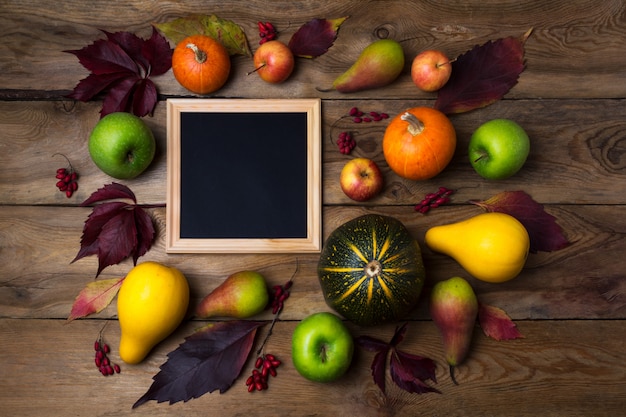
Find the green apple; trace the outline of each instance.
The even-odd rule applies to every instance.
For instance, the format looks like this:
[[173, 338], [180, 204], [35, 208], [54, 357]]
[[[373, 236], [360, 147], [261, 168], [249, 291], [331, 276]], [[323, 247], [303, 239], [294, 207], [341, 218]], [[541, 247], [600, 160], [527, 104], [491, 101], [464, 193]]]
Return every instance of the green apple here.
[[329, 382], [337, 379], [345, 373], [351, 364], [354, 348], [354, 343], [351, 333], [340, 318], [330, 312], [322, 312], [312, 314], [301, 321], [296, 327], [292, 336], [292, 359], [295, 369], [304, 377], [312, 381], [321, 382]]
[[88, 146], [90, 156], [95, 164], [106, 174], [117, 179], [131, 179], [142, 173], [152, 162], [156, 149], [155, 140], [152, 132], [142, 119], [130, 113], [123, 112], [109, 113], [98, 121], [91, 133]]
[[510, 119], [493, 119], [483, 124], [472, 134], [469, 144], [469, 155], [470, 163], [478, 174], [487, 179], [505, 179], [517, 173], [524, 164], [529, 154], [530, 144], [528, 135], [520, 125]]

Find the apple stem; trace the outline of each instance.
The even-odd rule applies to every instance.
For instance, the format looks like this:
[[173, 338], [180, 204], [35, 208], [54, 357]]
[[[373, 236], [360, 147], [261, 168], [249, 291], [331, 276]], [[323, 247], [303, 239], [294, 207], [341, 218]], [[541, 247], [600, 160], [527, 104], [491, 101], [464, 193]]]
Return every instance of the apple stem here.
[[207, 58], [207, 54], [196, 45], [192, 43], [189, 43], [185, 46], [190, 49], [194, 52], [196, 61], [200, 64], [206, 62]]
[[259, 70], [265, 66], [266, 66], [266, 63], [261, 64], [260, 66], [249, 72], [247, 72], [247, 75], [249, 75]]
[[486, 156], [488, 156], [484, 153], [482, 153], [478, 158], [473, 161], [475, 163], [479, 161], [485, 157]]
[[438, 68], [445, 65], [448, 65], [456, 61], [457, 59], [458, 58], [453, 58], [455, 59], [452, 59], [444, 63], [437, 63], [436, 66]]
[[421, 133], [424, 129], [424, 125], [416, 116], [411, 113], [407, 111], [401, 116], [401, 120], [408, 122], [408, 126], [407, 129], [409, 133], [415, 136]]

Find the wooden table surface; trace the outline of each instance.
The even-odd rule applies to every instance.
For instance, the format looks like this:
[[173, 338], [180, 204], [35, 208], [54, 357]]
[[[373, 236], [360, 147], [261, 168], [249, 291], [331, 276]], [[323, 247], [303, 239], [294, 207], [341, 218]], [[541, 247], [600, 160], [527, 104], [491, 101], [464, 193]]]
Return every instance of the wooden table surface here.
[[[626, 230], [626, 6], [622, 0], [548, 2], [491, 0], [435, 1], [157, 1], [133, 0], [124, 2], [61, 0], [55, 2], [0, 0], [0, 416], [144, 415], [149, 416], [251, 415], [598, 416], [623, 415], [626, 404], [626, 282], [625, 278]], [[123, 365], [120, 375], [104, 378], [93, 365], [93, 344], [104, 325], [104, 338], [112, 347], [111, 358], [116, 362], [119, 334], [114, 303], [100, 313], [68, 324], [66, 320], [77, 292], [94, 279], [98, 261], [92, 256], [70, 264], [79, 249], [82, 227], [91, 209], [78, 204], [112, 179], [98, 170], [88, 156], [87, 137], [99, 117], [102, 101], [83, 103], [64, 98], [87, 73], [74, 56], [61, 51], [81, 48], [104, 36], [100, 30], [129, 31], [147, 38], [153, 24], [196, 13], [213, 14], [243, 26], [253, 51], [258, 45], [257, 21], [272, 21], [281, 31], [279, 39], [284, 41], [309, 19], [347, 17], [330, 52], [314, 60], [297, 59], [294, 75], [282, 85], [265, 84], [258, 76], [245, 76], [252, 67], [251, 58], [234, 56], [231, 76], [225, 87], [209, 97], [242, 98], [322, 98], [323, 119], [323, 238], [340, 224], [363, 213], [385, 213], [401, 219], [422, 246], [430, 285], [453, 275], [468, 276], [452, 259], [426, 250], [422, 239], [428, 227], [464, 219], [482, 211], [467, 201], [485, 199], [503, 191], [524, 190], [556, 217], [572, 245], [556, 252], [531, 254], [521, 276], [504, 284], [488, 284], [469, 278], [481, 301], [502, 308], [514, 319], [524, 339], [497, 342], [476, 329], [470, 358], [457, 370], [458, 387], [448, 377], [438, 333], [421, 300], [410, 320], [404, 350], [436, 359], [439, 394], [409, 394], [389, 384], [385, 395], [374, 385], [369, 371], [372, 354], [358, 349], [351, 370], [340, 380], [327, 384], [311, 383], [298, 375], [290, 361], [290, 335], [299, 320], [314, 312], [328, 311], [316, 276], [317, 255], [229, 255], [165, 254], [165, 208], [150, 209], [158, 232], [153, 247], [141, 260], [155, 260], [180, 268], [189, 279], [194, 305], [231, 273], [245, 268], [261, 271], [271, 285], [285, 283], [300, 262], [291, 295], [267, 347], [285, 362], [266, 392], [248, 394], [244, 382], [254, 365], [249, 362], [231, 390], [172, 405], [151, 401], [131, 411], [131, 406], [147, 390], [164, 359], [203, 321], [187, 321], [140, 365]], [[332, 141], [330, 126], [352, 107], [395, 114], [414, 105], [432, 106], [436, 95], [419, 92], [412, 84], [407, 66], [399, 79], [388, 87], [351, 94], [318, 91], [350, 66], [364, 47], [382, 35], [401, 41], [409, 59], [425, 48], [439, 48], [453, 57], [489, 40], [521, 35], [534, 28], [526, 44], [526, 70], [504, 100], [479, 110], [450, 117], [458, 133], [458, 149], [449, 168], [432, 180], [417, 182], [399, 179], [385, 164], [380, 144], [385, 124], [345, 125], [356, 133], [358, 145], [351, 156], [341, 155]], [[467, 146], [472, 130], [487, 120], [501, 117], [514, 119], [528, 131], [532, 144], [529, 160], [521, 172], [508, 180], [489, 181], [479, 178], [467, 161]], [[137, 179], [125, 181], [141, 203], [166, 203], [166, 98], [191, 96], [169, 73], [154, 79], [161, 95], [154, 116], [145, 119], [156, 135], [157, 155], [151, 167]], [[337, 177], [344, 163], [356, 155], [375, 159], [384, 171], [386, 186], [380, 198], [357, 205], [342, 194]], [[65, 163], [56, 153], [66, 154], [80, 174], [80, 188], [70, 200], [55, 189], [55, 170]], [[421, 216], [412, 207], [440, 185], [458, 190], [451, 204]], [[353, 334], [390, 339], [397, 324], [363, 328], [347, 323]], [[98, 279], [122, 277], [132, 268], [132, 261], [106, 268]], [[270, 312], [256, 318], [271, 321]]]

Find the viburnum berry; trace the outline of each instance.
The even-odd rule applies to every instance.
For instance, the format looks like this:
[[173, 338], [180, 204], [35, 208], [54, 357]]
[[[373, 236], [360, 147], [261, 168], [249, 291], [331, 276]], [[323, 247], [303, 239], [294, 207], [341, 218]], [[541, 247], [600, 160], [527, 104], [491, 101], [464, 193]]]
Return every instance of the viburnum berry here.
[[415, 211], [425, 214], [432, 208], [436, 208], [442, 205], [446, 204], [450, 202], [450, 197], [455, 191], [451, 189], [444, 187], [439, 187], [438, 191], [434, 193], [430, 193], [426, 194], [421, 202], [414, 207]]
[[344, 132], [346, 131], [340, 133], [337, 141], [337, 145], [341, 154], [350, 154], [352, 150], [356, 147], [356, 142], [350, 132]]
[[250, 376], [246, 379], [246, 385], [248, 388], [248, 392], [261, 391], [268, 388], [268, 376], [276, 377], [277, 373], [276, 368], [281, 365], [281, 361], [271, 354], [268, 354], [257, 357], [255, 364], [255, 368]]
[[99, 371], [103, 376], [107, 376], [112, 375], [115, 373], [120, 373], [122, 368], [117, 364], [112, 364], [110, 360], [107, 355], [110, 351], [109, 345], [103, 342], [100, 335], [99, 339], [94, 342], [95, 357], [94, 362]]
[[265, 338], [256, 352], [257, 356], [252, 373], [246, 380], [246, 384], [248, 392], [267, 390], [268, 386], [268, 376], [276, 377], [277, 373], [276, 369], [283, 363], [274, 355], [269, 353], [262, 353], [269, 338], [272, 333], [273, 328], [284, 306], [284, 303], [289, 296], [293, 282], [293, 278], [299, 269], [296, 264], [296, 269], [290, 279], [284, 285], [274, 285], [272, 288], [273, 292], [272, 299], [270, 304], [274, 317]]
[[70, 161], [65, 155], [61, 154], [53, 154], [55, 155], [61, 155], [67, 160], [69, 167], [57, 168], [56, 174], [55, 178], [58, 180], [55, 185], [62, 192], [64, 192], [67, 198], [70, 198], [73, 194], [78, 188], [78, 174], [73, 168]]
[[[339, 120], [346, 118], [350, 118], [353, 123], [357, 124], [364, 123], [379, 122], [390, 117], [387, 113], [372, 111], [366, 113], [355, 106], [348, 111], [347, 116], [342, 116]], [[336, 143], [341, 154], [350, 154], [352, 150], [357, 146], [353, 136], [350, 132], [345, 131], [340, 133]]]
[[278, 33], [274, 25], [270, 22], [263, 22], [259, 21], [257, 24], [259, 31], [260, 40], [259, 43], [261, 45], [268, 41], [276, 39]]

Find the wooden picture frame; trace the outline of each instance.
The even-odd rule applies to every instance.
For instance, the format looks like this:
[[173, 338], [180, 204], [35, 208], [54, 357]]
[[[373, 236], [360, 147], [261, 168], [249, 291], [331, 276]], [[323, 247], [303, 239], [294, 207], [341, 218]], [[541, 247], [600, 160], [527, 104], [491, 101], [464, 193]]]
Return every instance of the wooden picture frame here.
[[301, 253], [320, 252], [322, 243], [321, 224], [321, 99], [167, 99], [167, 186], [166, 209], [166, 253]]

